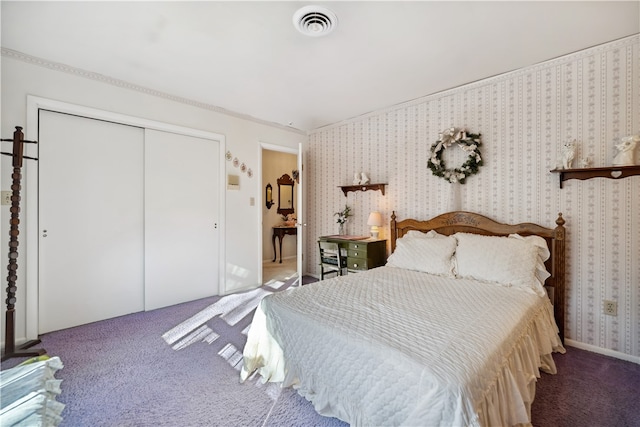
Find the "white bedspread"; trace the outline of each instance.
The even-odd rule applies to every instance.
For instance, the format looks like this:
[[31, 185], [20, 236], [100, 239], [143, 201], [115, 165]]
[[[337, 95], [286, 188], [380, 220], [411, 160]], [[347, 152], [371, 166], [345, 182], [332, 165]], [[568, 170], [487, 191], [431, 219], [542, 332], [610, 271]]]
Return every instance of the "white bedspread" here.
[[391, 267], [382, 267], [369, 271], [340, 277], [280, 292], [266, 297], [256, 311], [244, 351], [243, 380], [256, 370], [267, 381], [282, 382], [284, 386], [293, 386], [312, 403], [320, 414], [337, 417], [353, 425], [410, 425], [423, 426], [512, 425], [530, 422], [530, 405], [533, 400], [539, 368], [555, 374], [552, 351], [565, 352], [558, 337], [550, 300], [517, 289], [468, 280], [447, 278]]

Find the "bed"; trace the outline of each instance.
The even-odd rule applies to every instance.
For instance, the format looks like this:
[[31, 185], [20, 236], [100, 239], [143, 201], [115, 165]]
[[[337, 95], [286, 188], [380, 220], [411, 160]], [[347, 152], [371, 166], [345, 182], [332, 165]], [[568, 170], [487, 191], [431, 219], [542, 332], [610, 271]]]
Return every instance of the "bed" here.
[[353, 425], [468, 425], [477, 426], [530, 424], [530, 410], [535, 394], [535, 384], [541, 370], [552, 374], [556, 372], [552, 352], [564, 353], [564, 220], [559, 213], [555, 228], [546, 228], [532, 223], [502, 224], [478, 214], [467, 212], [450, 212], [426, 221], [407, 219], [398, 221], [394, 211], [390, 224], [392, 252], [386, 266], [282, 291], [264, 298], [255, 313], [243, 353], [242, 381], [257, 374], [263, 381], [280, 382], [284, 386], [291, 386], [312, 403], [319, 414], [338, 418]]

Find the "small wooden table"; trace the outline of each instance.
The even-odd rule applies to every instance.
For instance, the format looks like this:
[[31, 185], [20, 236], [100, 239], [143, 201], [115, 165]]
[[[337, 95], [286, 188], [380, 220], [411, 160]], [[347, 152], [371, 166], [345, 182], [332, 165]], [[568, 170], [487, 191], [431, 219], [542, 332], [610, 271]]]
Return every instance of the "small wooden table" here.
[[285, 235], [297, 235], [297, 226], [274, 226], [273, 229], [272, 241], [274, 252], [274, 258], [272, 262], [275, 262], [277, 257], [276, 246], [276, 242], [275, 244], [276, 236], [279, 240], [280, 260], [279, 263], [282, 263], [282, 241]]

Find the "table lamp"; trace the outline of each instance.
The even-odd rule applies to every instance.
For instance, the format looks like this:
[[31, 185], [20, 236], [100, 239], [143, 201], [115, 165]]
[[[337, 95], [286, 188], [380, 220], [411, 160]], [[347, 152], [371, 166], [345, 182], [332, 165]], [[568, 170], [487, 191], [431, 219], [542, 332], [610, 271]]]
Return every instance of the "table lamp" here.
[[374, 238], [378, 238], [379, 234], [379, 227], [383, 225], [381, 213], [376, 211], [370, 213], [367, 223], [367, 225], [371, 226], [371, 237]]

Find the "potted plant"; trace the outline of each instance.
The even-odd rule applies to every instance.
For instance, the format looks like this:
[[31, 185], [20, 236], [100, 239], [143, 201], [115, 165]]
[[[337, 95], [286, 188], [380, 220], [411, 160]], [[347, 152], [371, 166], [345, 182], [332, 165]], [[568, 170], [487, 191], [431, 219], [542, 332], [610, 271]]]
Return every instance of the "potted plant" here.
[[334, 216], [338, 216], [336, 221], [339, 225], [339, 234], [341, 235], [346, 234], [345, 231], [345, 224], [350, 216], [353, 216], [351, 212], [351, 208], [347, 205], [345, 205], [344, 209], [341, 211], [334, 213]]

